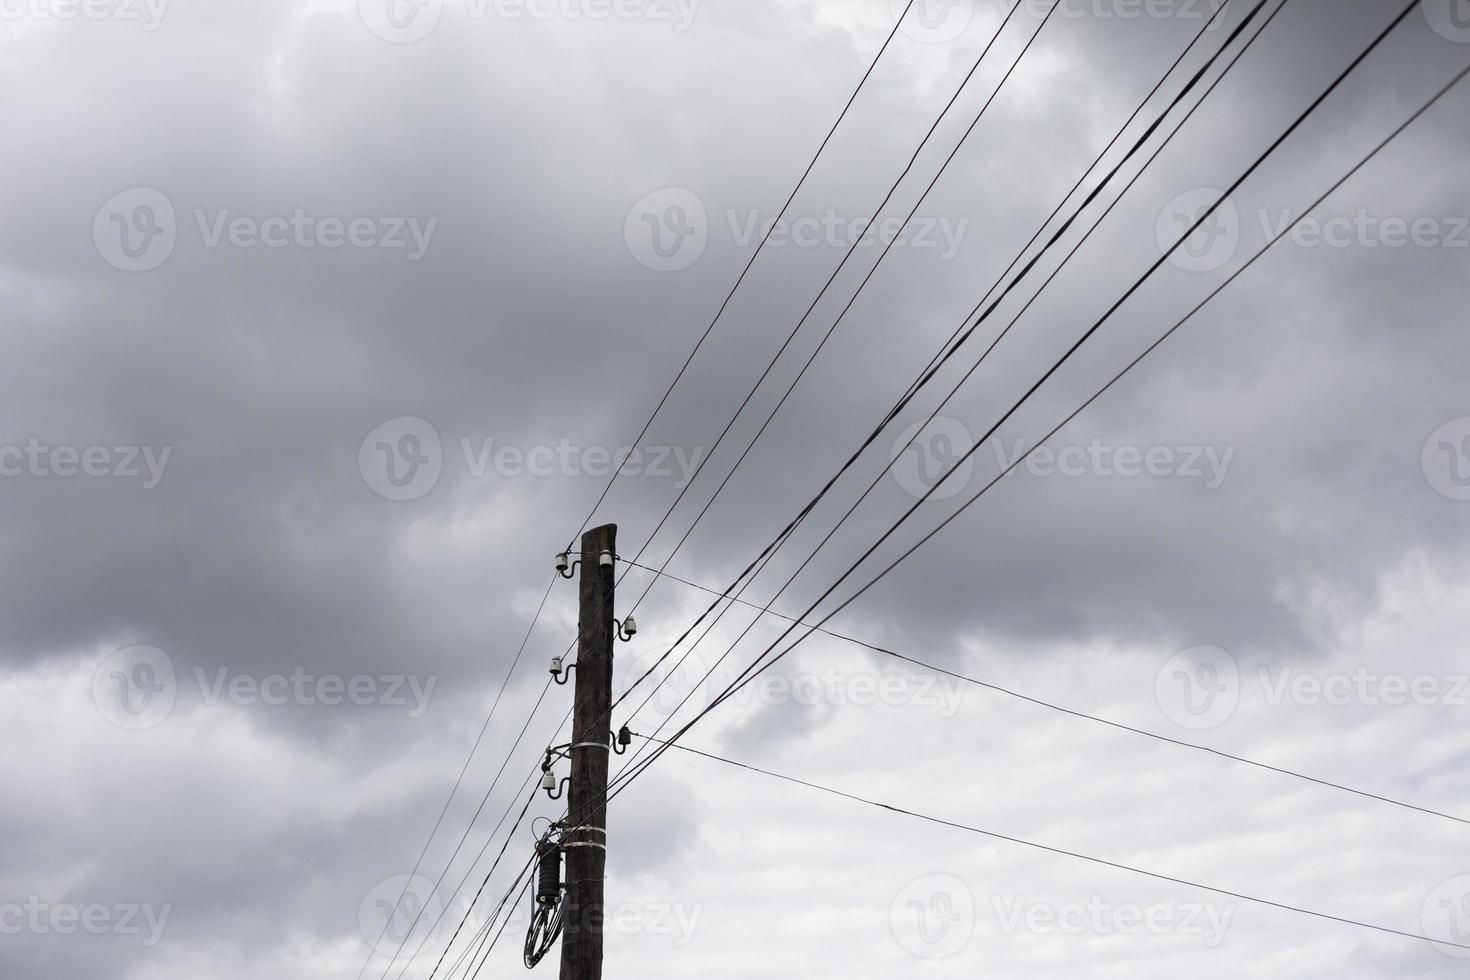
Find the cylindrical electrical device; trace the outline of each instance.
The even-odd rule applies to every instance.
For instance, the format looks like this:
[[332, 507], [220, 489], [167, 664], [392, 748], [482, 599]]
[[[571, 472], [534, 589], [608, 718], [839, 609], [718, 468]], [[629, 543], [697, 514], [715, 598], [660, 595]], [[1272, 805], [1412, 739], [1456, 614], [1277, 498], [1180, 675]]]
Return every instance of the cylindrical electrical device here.
[[554, 905], [559, 901], [561, 892], [561, 851], [558, 845], [550, 841], [543, 841], [538, 846], [539, 870], [536, 897], [536, 902], [541, 905]]
[[536, 858], [538, 865], [537, 884], [533, 907], [524, 947], [524, 964], [529, 969], [534, 969], [554, 945], [561, 934], [563, 925], [561, 867], [562, 848], [548, 837], [536, 845]]

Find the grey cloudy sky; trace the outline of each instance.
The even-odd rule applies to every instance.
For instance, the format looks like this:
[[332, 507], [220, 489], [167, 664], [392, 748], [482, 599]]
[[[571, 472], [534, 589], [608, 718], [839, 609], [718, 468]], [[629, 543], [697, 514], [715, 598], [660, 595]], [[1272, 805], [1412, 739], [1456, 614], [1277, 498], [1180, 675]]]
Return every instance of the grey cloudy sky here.
[[[153, 980], [394, 977], [426, 978], [504, 840], [522, 788], [570, 703], [542, 672], [575, 634], [575, 586], [555, 587], [410, 892], [445, 922], [368, 953], [479, 733], [563, 548], [734, 281], [904, 6], [887, 0], [255, 0], [0, 0], [6, 221], [0, 223], [0, 557], [0, 837], [0, 975], [25, 980]], [[1470, 816], [1464, 549], [1470, 534], [1469, 175], [1466, 89], [1457, 88], [1107, 395], [830, 625], [843, 632], [1046, 701], [1456, 816]], [[1201, 29], [1216, 3], [1064, 0], [926, 198], [919, 199], [1050, 7], [1025, 3], [882, 213], [919, 219], [837, 322], [882, 249], [859, 247], [713, 455], [714, 441], [847, 251], [1009, 10], [996, 0], [919, 0], [754, 268], [595, 517], [620, 524], [620, 552], [709, 587], [724, 588], [859, 446]], [[923, 823], [670, 752], [613, 805], [608, 977], [1461, 977], [1460, 953]], [[1470, 944], [1470, 827], [1105, 727], [818, 635], [688, 735], [689, 745], [998, 833], [1336, 916]], [[1267, 28], [900, 462], [798, 576], [803, 561], [1116, 197], [1119, 180], [874, 445], [744, 595], [790, 615], [806, 609], [1149, 268], [1191, 216], [1231, 184], [1403, 7], [1398, 0], [1269, 0]], [[945, 518], [1261, 248], [1470, 61], [1470, 12], [1464, 0], [1426, 0], [1231, 200], [1222, 219], [1158, 273], [818, 611], [829, 610]], [[638, 605], [639, 638], [617, 650], [619, 685], [652, 663], [708, 604], [708, 597], [665, 579]], [[651, 733], [756, 615], [737, 606], [631, 722]], [[1255, 4], [1233, 0], [1140, 117], [1151, 120]], [[686, 542], [673, 551], [821, 342], [821, 351]], [[728, 681], [781, 633], [764, 620], [718, 670]], [[523, 906], [481, 975], [518, 973]], [[523, 824], [485, 894], [498, 900], [533, 845]], [[624, 612], [651, 581], [635, 568], [618, 594]], [[470, 822], [529, 715], [529, 727], [476, 821]]]

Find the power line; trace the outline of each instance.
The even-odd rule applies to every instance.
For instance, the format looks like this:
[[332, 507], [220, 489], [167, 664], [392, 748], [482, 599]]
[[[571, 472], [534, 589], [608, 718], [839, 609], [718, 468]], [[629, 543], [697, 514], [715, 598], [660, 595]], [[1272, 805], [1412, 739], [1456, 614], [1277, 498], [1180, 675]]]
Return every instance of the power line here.
[[[1082, 246], [1111, 213], [1113, 209], [1128, 193], [1162, 151], [1173, 139], [1219, 84], [1230, 72], [1249, 48], [1267, 29], [1289, 0], [1283, 0], [1282, 4], [1276, 8], [1256, 32], [1237, 53], [1235, 57], [1218, 77], [1201, 98], [1184, 117], [1171, 133], [1160, 145], [1150, 159], [1138, 172], [1109, 207], [1098, 219], [1066, 256], [1028, 304], [992, 342], [964, 377], [953, 387], [948, 395], [931, 414], [928, 421], [932, 421], [943, 409], [979, 367], [989, 356], [1020, 319], [1039, 295], [1045, 290]], [[932, 368], [916, 382], [900, 400], [899, 404], [888, 415], [838, 473], [826, 486], [803, 514], [807, 513], [835, 484], [877, 438], [886, 426], [896, 418], [901, 408], [926, 384], [936, 375], [938, 367], [954, 355], [1005, 297], [1003, 293], [965, 334], [961, 341], [940, 357], [937, 363], [931, 362]], [[767, 610], [776, 601], [805, 569], [878, 485], [902, 454], [895, 456], [890, 462], [874, 479], [867, 488], [848, 509], [812, 552], [766, 604]], [[1153, 133], [1174, 108], [1179, 105], [1187, 94], [1229, 48], [1265, 5], [1266, 0], [1262, 0], [1247, 15], [1242, 22], [1220, 47], [1215, 54], [1196, 74], [1165, 110], [1154, 124], [1148, 128], [1148, 133]], [[1147, 136], [1134, 146], [1120, 163], [1099, 186], [1088, 199], [1089, 204], [1116, 174], [1120, 172], [1122, 166], [1146, 144]], [[735, 640], [701, 679], [699, 684], [703, 683], [733, 651], [755, 625], [754, 620]], [[1016, 279], [1007, 288], [1005, 293], [1009, 293], [1034, 266], [1039, 259], [1059, 238], [1054, 238], [1043, 250], [1039, 252]], [[1010, 270], [1001, 276], [977, 305], [970, 316], [978, 314], [988, 298], [993, 294]], [[661, 731], [690, 698], [698, 688], [697, 684], [657, 729]], [[713, 628], [713, 624], [684, 655], [679, 662], [681, 664], [692, 654], [693, 650]], [[1039, 237], [1055, 216], [1056, 211], [1038, 230], [1032, 241]], [[1030, 246], [1030, 242], [1017, 256], [1011, 267], [1018, 263]], [[1088, 173], [1099, 164], [1106, 155], [1106, 151], [1082, 177], [1083, 182]], [[620, 774], [630, 768], [637, 760], [637, 755], [623, 766]], [[634, 717], [652, 699], [651, 693], [635, 712]], [[1075, 188], [1066, 196], [1058, 207], [1058, 211], [1077, 189]], [[737, 598], [745, 592], [751, 582], [747, 582], [736, 594]], [[773, 547], [777, 550], [784, 545], [784, 540], [779, 540]], [[729, 606], [716, 619], [716, 623], [728, 611]], [[963, 330], [964, 323], [970, 321], [967, 317], [956, 334]], [[655, 692], [669, 678], [667, 677], [655, 688]], [[904, 452], [914, 444], [912, 439], [909, 445], [904, 448]], [[1070, 226], [1075, 216], [1066, 223]], [[1085, 202], [1077, 213], [1087, 206]], [[1166, 75], [1160, 84], [1168, 79]], [[793, 526], [801, 520], [800, 516]], [[776, 551], [771, 552], [772, 557]], [[1141, 105], [1140, 110], [1145, 106]]]
[[[490, 934], [501, 912], [513, 901], [511, 897], [524, 880], [524, 888], [514, 901], [518, 901], [527, 894], [534, 881], [534, 860], [531, 860], [515, 878], [483, 926], [478, 929], [463, 953], [458, 957], [446, 975], [446, 980], [450, 980], [461, 965], [465, 965], [464, 980], [478, 975], [488, 955], [498, 943], [500, 937], [514, 917], [514, 905], [511, 903], [511, 913], [507, 915], [492, 940]], [[475, 959], [480, 959], [480, 964], [476, 967]]]
[[[816, 298], [776, 354], [718, 438], [711, 452], [700, 464], [691, 480], [685, 486], [633, 559], [619, 559], [630, 565], [637, 565], [638, 561], [678, 506], [698, 475], [735, 423], [788, 346], [815, 310], [857, 248], [855, 242], [837, 268], [824, 285]], [[856, 295], [829, 330], [821, 342], [808, 359], [805, 365], [793, 380], [750, 444], [744, 451], [712, 497], [706, 503], [689, 528], [664, 561], [665, 568], [691, 534], [729, 482], [793, 391], [844, 317], [856, 300]], [[1003, 33], [1011, 18], [1022, 8], [1018, 4], [1013, 6], [962, 82], [939, 115], [899, 176], [890, 188], [882, 203], [874, 210], [881, 213], [916, 164], [923, 150], [951, 109], [968, 86], [981, 65]], [[955, 157], [1008, 80], [1034, 44], [1037, 37], [1061, 4], [1054, 4], [1048, 11], [990, 97], [984, 104], [957, 145], [953, 149], [919, 201], [910, 212], [904, 223], [911, 219]], [[666, 658], [667, 653], [626, 689], [613, 705], [614, 710], [636, 688], [651, 675]], [[877, 262], [859, 287], [859, 293], [871, 278], [894, 244], [890, 241]], [[676, 641], [670, 649], [670, 653], [698, 626], [712, 608]], [[628, 614], [636, 610], [656, 582], [656, 577], [643, 591]], [[758, 558], [751, 568], [760, 562]]]
[[[466, 869], [464, 874], [451, 893], [453, 898], [457, 898], [490, 847], [496, 836], [509, 818], [517, 800], [530, 787], [537, 771], [533, 768], [521, 785], [512, 795], [505, 809], [494, 827], [487, 836], [478, 854]], [[401, 979], [433, 935], [448, 908], [446, 905], [438, 913], [423, 934], [418, 945], [400, 969], [398, 978]]]
[[[523, 655], [528, 642], [544, 609], [557, 579], [553, 576], [535, 612], [510, 666], [502, 680], [491, 707], [450, 793], [406, 881], [403, 889], [393, 905], [394, 910], [398, 907], [418, 873], [433, 841], [441, 827], [450, 807], [462, 784], [472, 761], [486, 734], [515, 670]], [[357, 975], [359, 980], [376, 953], [391, 920], [391, 915], [374, 943]], [[411, 934], [411, 929], [399, 946], [399, 953]], [[445, 869], [445, 873], [458, 851], [458, 846]], [[393, 964], [391, 959], [384, 971], [384, 977]]]
[[[713, 455], [740, 416], [758, 391], [760, 387], [773, 369], [786, 349], [794, 340], [801, 328], [805, 324], [835, 281], [840, 273], [857, 249], [857, 243], [854, 243], [837, 268], [819, 292], [816, 298], [785, 341], [754, 385], [716, 440], [711, 450], [700, 463], [690, 481], [683, 487], [673, 503], [668, 509], [651, 534], [631, 561], [625, 559], [621, 559], [630, 564], [637, 564], [638, 560], [652, 543], [654, 539], [672, 515], [697, 478], [704, 466]], [[1006, 16], [998, 29], [981, 53], [953, 95], [933, 123], [906, 166], [892, 185], [883, 200], [875, 211], [875, 213], [881, 212], [887, 205], [916, 164], [923, 150], [933, 136], [944, 119], [968, 86], [981, 65], [1003, 33], [1010, 20], [1021, 8], [1021, 4], [1015, 4]], [[796, 377], [791, 383], [775, 409], [766, 420], [750, 444], [741, 455], [732, 469], [725, 477], [720, 486], [712, 497], [706, 503], [691, 525], [686, 531], [671, 553], [664, 560], [665, 567], [688, 539], [710, 508], [729, 482], [736, 471], [769, 425], [772, 420], [805, 374], [833, 332], [841, 321], [847, 310], [843, 310], [843, 313], [828, 331], [821, 342]], [[940, 177], [958, 153], [961, 147], [975, 129], [981, 118], [994, 100], [996, 96], [1014, 71], [1020, 60], [1031, 47], [1040, 31], [1050, 19], [1059, 4], [1054, 4], [1044, 18], [1023, 49], [1020, 56], [1005, 75], [997, 89], [986, 102], [964, 135], [941, 167], [938, 173], [925, 192], [925, 197], [936, 185]], [[641, 684], [657, 666], [656, 664], [648, 672], [633, 682], [618, 700], [618, 704], [635, 688]], [[653, 580], [647, 589], [646, 587], [627, 614], [630, 614], [636, 610], [652, 588]], [[877, 269], [877, 263], [868, 275], [859, 288], [859, 293], [871, 278]], [[894, 242], [890, 241], [878, 261], [880, 265], [892, 247]], [[922, 203], [922, 197], [910, 213], [905, 223], [912, 218]], [[596, 507], [595, 505], [593, 511], [584, 521], [582, 527], [585, 528], [595, 513]], [[847, 309], [851, 308], [857, 297], [853, 297], [853, 301], [849, 303]], [[619, 581], [628, 574], [624, 572]], [[682, 640], [682, 636], [680, 641], [676, 641], [675, 648]], [[697, 628], [698, 622], [690, 629]], [[572, 716], [568, 711], [567, 720]], [[601, 497], [597, 506], [601, 506]], [[641, 441], [641, 434], [636, 442]], [[607, 492], [605, 488], [603, 498]], [[913, 6], [911, 0], [909, 7]], [[751, 262], [755, 262], [753, 256]], [[569, 550], [573, 547], [569, 544]], [[896, 25], [894, 32], [898, 29]], [[766, 237], [769, 237], [769, 230]], [[570, 652], [570, 645], [567, 652]], [[909, 8], [905, 8], [906, 13]], [[891, 42], [892, 34], [889, 39]], [[790, 203], [788, 200], [788, 208]], [[610, 481], [609, 490], [611, 485]]]
[[[817, 632], [879, 654], [997, 693], [1070, 716], [1180, 747], [1210, 754], [1225, 759], [1385, 803], [1463, 824], [1470, 824], [1470, 820], [1400, 800], [1311, 776], [1301, 772], [1273, 765], [1111, 720], [1016, 691], [1001, 685], [960, 673], [825, 627], [814, 627]], [[753, 602], [736, 599], [735, 601], [769, 615], [810, 628], [811, 624], [804, 623]], [[664, 574], [669, 578], [686, 586], [710, 594], [718, 594], [715, 590], [675, 576]]]
[[[433, 980], [448, 953], [468, 919], [474, 907], [507, 851], [516, 831], [524, 819], [531, 805], [537, 798], [539, 786], [527, 796], [526, 802], [507, 836], [502, 848], [475, 897], [468, 905], [465, 913], [436, 965], [429, 975], [428, 980]], [[528, 869], [534, 862], [528, 861]]]
[[[1146, 274], [1051, 367], [978, 443], [960, 458], [951, 469], [830, 587], [798, 618], [802, 621], [866, 561], [962, 464], [1092, 336], [1142, 285], [1159, 267], [1213, 215], [1223, 201], [1233, 194], [1371, 54], [1418, 5], [1414, 0], [1379, 34], [1327, 88], [1187, 232], [1154, 264]], [[698, 722], [764, 670], [792, 651], [802, 640], [811, 635], [812, 628], [762, 667], [761, 662], [794, 630], [792, 626], [773, 642], [729, 687], [692, 720], [670, 738], [674, 742]], [[817, 624], [824, 625], [960, 516], [972, 504], [1022, 461], [1018, 459], [952, 514]], [[1299, 219], [1202, 302], [1062, 423], [1066, 424], [1110, 388], [1264, 254], [1303, 219]], [[1461, 74], [1308, 208], [1308, 213], [1340, 187], [1460, 80]], [[620, 792], [666, 750], [660, 749], [643, 761], [638, 769], [617, 779], [621, 783], [608, 799]], [[1060, 429], [1060, 425], [1041, 441], [1046, 441]]]
[[667, 748], [675, 748], [690, 754], [895, 814], [962, 831], [1171, 883], [1202, 890], [1247, 902], [1367, 930], [1453, 948], [1470, 950], [1470, 946], [1447, 940], [1437, 940], [1423, 935], [1275, 901], [1199, 882], [1167, 875], [1069, 850], [995, 832], [867, 798], [808, 781], [669, 742], [661, 742]]
[[[485, 950], [480, 962], [468, 979], [473, 980], [478, 977], [490, 955], [513, 918], [513, 914], [508, 914], [502, 923], [500, 928]], [[534, 879], [529, 873], [526, 877], [525, 884], [517, 901], [522, 900], [529, 895]]]
[[[636, 555], [635, 560], [642, 557], [672, 516], [751, 402], [861, 245], [862, 239], [857, 238], [800, 319], [787, 336], [676, 497]], [[788, 386], [775, 408], [664, 561], [665, 567], [685, 544], [763, 435], [773, 419], [797, 387], [843, 319], [840, 315]], [[888, 205], [913, 170], [924, 150], [984, 62], [1022, 5], [1015, 4], [923, 138], [906, 165], [873, 212], [876, 218]], [[998, 87], [944, 163], [929, 186], [931, 191], [977, 125], [999, 91]], [[897, 237], [890, 241], [858, 291], [862, 291], [887, 256]], [[630, 613], [638, 609], [655, 583], [651, 582], [631, 607]], [[927, 196], [928, 190], [905, 219], [905, 224], [911, 219]], [[1042, 22], [1042, 27], [1055, 11], [1054, 5]], [[1009, 71], [1000, 86], [1011, 76]]]
[[[714, 317], [705, 330], [648, 419], [644, 424], [639, 434], [630, 444], [635, 445], [640, 443], [677, 385], [689, 368], [698, 352], [722, 316], [750, 272], [774, 229], [791, 205], [813, 171], [816, 164], [847, 116], [859, 95], [874, 72], [883, 55], [888, 49], [901, 27], [903, 21], [913, 6], [915, 0], [909, 0], [890, 33], [860, 80], [858, 85], [845, 104], [841, 112], [803, 172], [796, 185], [778, 215], [777, 221], [768, 232], [753, 254]], [[410, 876], [416, 875], [429, 848], [442, 823], [486, 731], [509, 681], [518, 663], [552, 588], [555, 584], [556, 579], [554, 576], [543, 597], [526, 635], [502, 684], [489, 714], [450, 795], [420, 855]], [[582, 524], [583, 530], [592, 519], [619, 475], [615, 470]], [[448, 871], [474, 824], [479, 812], [477, 809], [476, 817], [471, 819], [470, 825], [446, 865], [444, 873]], [[375, 942], [358, 974], [359, 980], [376, 951], [386, 930], [386, 922], [384, 929]], [[393, 965], [391, 959], [383, 974], [384, 977]], [[494, 788], [494, 783], [486, 794], [485, 801]], [[567, 550], [574, 546], [576, 535]], [[509, 762], [509, 752], [505, 761]], [[510, 751], [514, 753], [514, 745]], [[482, 800], [481, 809], [485, 805]], [[404, 897], [401, 893], [399, 901]], [[406, 883], [404, 895], [408, 886]], [[443, 872], [440, 877], [442, 882]]]
[[[550, 689], [552, 683], [548, 680], [521, 729], [502, 762], [500, 767], [445, 866], [432, 887], [437, 891], [465, 843], [514, 755], [516, 749], [524, 738], [536, 714]], [[426, 904], [418, 913], [398, 949], [383, 970], [380, 979], [386, 977], [428, 909]], [[398, 975], [400, 979], [408, 967], [407, 961]], [[421, 941], [419, 949], [424, 945]]]
[[[775, 229], [788, 210], [814, 169], [816, 164], [850, 111], [856, 100], [899, 31], [916, 0], [909, 0], [893, 28], [811, 160], [773, 223], [743, 269], [739, 277], [663, 395], [636, 438], [626, 445], [639, 446], [659, 414], [735, 296], [761, 254]], [[568, 551], [575, 547], [577, 538], [588, 526], [620, 475], [620, 469], [615, 469], [610, 476], [609, 481], [568, 545]]]
[[[959, 348], [969, 337], [984, 319], [984, 316], [980, 319], [959, 344], [955, 345], [950, 351], [942, 356], [937, 366], [931, 361], [932, 370], [928, 370], [928, 374], [923, 374], [911, 385], [906, 393], [900, 398], [898, 402], [885, 416], [869, 436], [861, 443], [859, 447], [849, 458], [838, 471], [806, 506], [801, 510], [797, 516], [766, 548], [736, 579], [726, 591], [724, 596], [727, 597], [739, 587], [738, 595], [742, 595], [754, 579], [763, 569], [765, 565], [769, 563], [795, 530], [826, 496], [833, 488], [840, 479], [851, 469], [867, 450], [879, 437], [886, 428], [893, 420], [907, 403], [916, 395], [918, 391], [930, 381], [940, 366], [957, 352]], [[1262, 0], [1247, 16], [1242, 23], [1226, 40], [1217, 53], [1191, 81], [1169, 107], [1165, 110], [1164, 115], [1160, 117], [1160, 122], [1173, 110], [1188, 93], [1203, 74], [1217, 61], [1220, 56], [1249, 24], [1268, 0]], [[652, 674], [674, 651], [674, 649], [696, 629], [704, 619], [708, 617], [719, 606], [718, 600], [711, 605], [679, 639], [675, 644], [667, 653], [651, 666], [647, 672], [630, 686], [629, 691], [624, 693], [623, 697], [619, 699], [619, 704], [623, 700], [632, 689], [640, 685], [642, 681]], [[693, 650], [714, 627], [714, 622], [711, 625], [694, 645], [680, 658], [680, 665], [689, 657]], [[1010, 289], [1014, 288], [1035, 264], [1035, 259], [1012, 283], [1007, 289], [1005, 293], [1009, 293]], [[1005, 276], [1010, 270], [1008, 268], [1007, 273], [1003, 273], [996, 283], [986, 295], [986, 298], [993, 294], [994, 290], [999, 287], [1000, 282], [1004, 280]], [[1038, 230], [1032, 241], [1033, 243], [1045, 229], [1053, 218], [1048, 218]], [[1129, 153], [1125, 158], [1124, 162], [1138, 151], [1138, 150], [1146, 141], [1146, 137], [1145, 140], [1139, 142]], [[1116, 168], [1101, 185], [1100, 183], [1098, 190], [1100, 190], [1118, 172]], [[971, 316], [975, 315], [985, 303], [985, 298], [982, 298], [981, 302], [977, 304], [976, 309], [972, 311]], [[1066, 196], [1058, 207], [1058, 211], [1062, 207], [1075, 191], [1076, 187]], [[1016, 262], [1018, 262], [1024, 255], [1031, 243], [1028, 244], [1017, 257]], [[1097, 162], [1093, 166], [1095, 167], [1101, 163], [1101, 159], [1106, 156], [1106, 149]], [[718, 623], [725, 613], [721, 612], [715, 619], [715, 623]], [[1042, 253], [1038, 253], [1038, 259], [1054, 242], [1048, 244]], [[1089, 168], [1084, 174], [1082, 179], [1085, 180], [1087, 173], [1090, 173], [1093, 168]], [[754, 575], [752, 575], [752, 570], [757, 568], [757, 566], [761, 566], [760, 570], [755, 571]], [[1157, 127], [1157, 122], [1154, 127], [1150, 127], [1149, 133], [1153, 133], [1153, 129]], [[1217, 14], [1224, 10], [1223, 4]], [[988, 349], [982, 359], [990, 353]], [[991, 311], [987, 310], [985, 316], [988, 316]], [[662, 681], [655, 688], [655, 692], [658, 686], [662, 686]], [[991, 344], [991, 350], [994, 349], [995, 344]], [[1167, 80], [1168, 74], [1166, 74], [1163, 80]], [[647, 704], [648, 700], [646, 697], [644, 704]], [[1013, 262], [1011, 268], [1014, 268], [1015, 262]], [[742, 581], [746, 581], [744, 585], [741, 585]], [[1225, 70], [1228, 74], [1229, 67]], [[1000, 299], [1005, 299], [1003, 294]], [[1124, 130], [1125, 132], [1127, 127], [1125, 124]], [[1121, 131], [1118, 136], [1121, 137], [1122, 133]], [[1148, 104], [1146, 99], [1144, 105]], [[1090, 203], [1092, 198], [1088, 198]], [[996, 300], [998, 305], [1000, 300]], [[1269, 25], [1270, 21], [1265, 22]], [[1140, 111], [1143, 107], [1144, 106], [1140, 106]], [[842, 518], [845, 522], [846, 517]], [[1170, 75], [1173, 69], [1171, 67]], [[1176, 128], [1175, 133], [1179, 131]], [[968, 322], [968, 316], [965, 321]], [[1259, 33], [1255, 36], [1259, 37]], [[1114, 141], [1116, 144], [1116, 137]], [[1085, 202], [1083, 206], [1085, 209]]]

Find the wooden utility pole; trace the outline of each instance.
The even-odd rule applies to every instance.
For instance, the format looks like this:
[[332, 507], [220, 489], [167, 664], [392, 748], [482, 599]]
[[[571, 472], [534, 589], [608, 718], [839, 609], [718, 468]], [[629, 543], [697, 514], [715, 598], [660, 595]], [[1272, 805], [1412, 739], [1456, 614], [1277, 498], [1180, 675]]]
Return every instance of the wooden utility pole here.
[[568, 804], [568, 829], [564, 836], [566, 887], [560, 980], [601, 980], [603, 960], [604, 880], [606, 861], [606, 799], [610, 759], [612, 680], [613, 667], [615, 562], [602, 562], [603, 553], [616, 557], [616, 525], [605, 525], [583, 534], [579, 586], [580, 614]]

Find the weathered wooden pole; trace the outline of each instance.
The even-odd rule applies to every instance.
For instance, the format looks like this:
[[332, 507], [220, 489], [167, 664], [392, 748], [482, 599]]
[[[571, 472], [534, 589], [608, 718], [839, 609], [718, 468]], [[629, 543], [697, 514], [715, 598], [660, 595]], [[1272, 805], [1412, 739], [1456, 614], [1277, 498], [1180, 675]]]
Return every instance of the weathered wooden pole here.
[[566, 858], [566, 890], [560, 980], [601, 980], [603, 959], [604, 893], [607, 836], [606, 803], [610, 759], [613, 656], [615, 559], [604, 562], [603, 555], [616, 556], [616, 525], [608, 525], [585, 532], [582, 539], [579, 598], [580, 614], [568, 804], [568, 828], [563, 841]]

